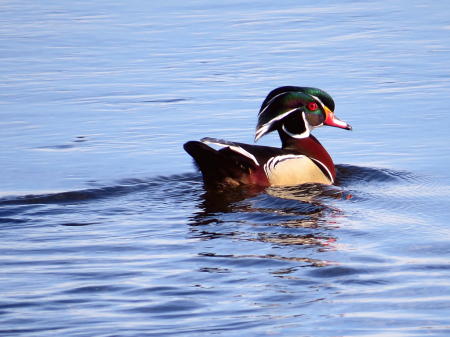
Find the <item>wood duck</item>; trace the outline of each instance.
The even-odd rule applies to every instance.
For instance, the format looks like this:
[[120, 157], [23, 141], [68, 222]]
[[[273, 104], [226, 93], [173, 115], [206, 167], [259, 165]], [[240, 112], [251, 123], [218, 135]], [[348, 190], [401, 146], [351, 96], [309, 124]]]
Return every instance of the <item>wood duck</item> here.
[[[205, 185], [210, 186], [226, 186], [249, 185], [272, 186], [295, 185], [306, 183], [314, 183], [333, 184], [335, 179], [335, 168], [331, 157], [322, 145], [311, 133], [314, 128], [326, 125], [352, 130], [351, 126], [335, 117], [334, 113], [335, 105], [333, 98], [326, 92], [317, 88], [305, 87], [285, 86], [272, 90], [263, 102], [259, 112], [255, 135], [255, 142], [263, 136], [273, 131], [278, 131], [282, 144], [282, 148], [252, 145], [206, 137], [198, 141], [190, 141], [184, 144], [184, 149], [193, 157], [198, 168], [202, 172]], [[209, 147], [207, 142], [223, 148], [219, 150]]]

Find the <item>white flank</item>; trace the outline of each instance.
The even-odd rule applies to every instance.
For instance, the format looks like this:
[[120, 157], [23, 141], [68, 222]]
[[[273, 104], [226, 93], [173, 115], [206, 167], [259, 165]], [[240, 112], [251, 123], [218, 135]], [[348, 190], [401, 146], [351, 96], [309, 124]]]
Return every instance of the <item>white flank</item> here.
[[253, 155], [244, 149], [232, 142], [218, 139], [214, 138], [206, 137], [201, 139], [201, 142], [206, 143], [208, 143], [223, 147], [227, 147], [231, 150], [240, 154], [250, 159], [258, 166], [259, 166], [259, 164], [254, 155]]

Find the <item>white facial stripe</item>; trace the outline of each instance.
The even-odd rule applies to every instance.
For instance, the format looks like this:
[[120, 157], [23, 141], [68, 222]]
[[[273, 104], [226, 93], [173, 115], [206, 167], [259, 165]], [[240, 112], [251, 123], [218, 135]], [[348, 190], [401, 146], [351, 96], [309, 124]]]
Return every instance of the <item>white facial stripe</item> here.
[[255, 138], [254, 140], [255, 142], [265, 134], [268, 130], [270, 125], [266, 125], [266, 126], [261, 127], [258, 132], [255, 133]]
[[321, 104], [324, 109], [325, 109], [325, 106], [321, 100], [317, 97], [313, 95], [309, 95], [314, 98]]
[[282, 114], [271, 120], [270, 121], [259, 128], [255, 135], [255, 142], [265, 134], [275, 122], [280, 120], [282, 119], [294, 111], [298, 109], [296, 108]]
[[[255, 142], [264, 135], [265, 135], [272, 125], [277, 121], [282, 119], [292, 112], [299, 108], [296, 108], [285, 113], [273, 119], [269, 122], [260, 127], [255, 134]], [[306, 127], [306, 131], [301, 134], [293, 134], [286, 130], [284, 124], [282, 127], [283, 131], [287, 133], [290, 136], [294, 138], [301, 139], [309, 137], [311, 132], [314, 128], [323, 126], [323, 123], [319, 125], [315, 126], [310, 125], [306, 119], [305, 113], [302, 111], [302, 117]], [[267, 109], [274, 99], [285, 93], [281, 93], [273, 98], [266, 106], [258, 115], [258, 117]], [[320, 103], [323, 109], [327, 108], [322, 101], [316, 96], [308, 94]], [[345, 122], [337, 121], [337, 124], [343, 123], [340, 125], [346, 126]]]
[[[287, 92], [283, 92], [273, 97], [262, 111], [259, 112], [258, 117], [268, 108], [275, 98], [276, 98], [281, 95], [286, 93]], [[318, 101], [322, 106], [324, 108], [325, 106], [321, 100], [316, 96], [310, 94], [306, 94], [312, 97]]]
[[258, 117], [268, 108], [275, 98], [285, 93], [284, 91], [283, 93], [281, 93], [275, 96], [271, 99], [263, 110], [259, 112]]

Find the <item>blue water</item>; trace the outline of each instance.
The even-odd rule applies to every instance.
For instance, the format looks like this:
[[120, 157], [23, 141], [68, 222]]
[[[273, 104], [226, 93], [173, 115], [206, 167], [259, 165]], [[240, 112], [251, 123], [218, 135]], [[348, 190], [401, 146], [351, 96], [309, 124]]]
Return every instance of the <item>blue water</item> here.
[[[450, 332], [450, 205], [448, 94], [450, 87], [450, 4], [425, 1], [319, 2], [228, 1], [215, 4], [202, 0], [189, 2], [169, 1], [158, 4], [145, 2], [83, 1], [60, 2], [45, 0], [0, 3], [0, 334], [7, 336], [192, 336], [207, 335], [240, 336], [448, 336]], [[336, 100], [336, 116], [353, 126], [354, 132], [326, 127], [313, 131], [337, 163], [337, 185], [331, 186], [310, 185], [266, 188], [245, 187], [221, 190], [207, 190], [181, 144], [207, 136], [252, 144], [257, 112], [268, 91], [283, 85], [316, 86], [329, 92]], [[276, 135], [270, 135], [260, 140], [262, 145], [280, 146]]]

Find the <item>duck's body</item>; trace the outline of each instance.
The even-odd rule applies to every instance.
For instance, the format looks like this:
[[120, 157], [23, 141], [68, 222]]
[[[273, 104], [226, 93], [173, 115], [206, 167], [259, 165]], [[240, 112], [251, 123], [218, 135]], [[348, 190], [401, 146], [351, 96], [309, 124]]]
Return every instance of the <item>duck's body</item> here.
[[[209, 138], [204, 138], [200, 141], [191, 141], [184, 144], [184, 148], [194, 159], [199, 169], [202, 173], [205, 185], [215, 186], [259, 185], [264, 186], [296, 185], [306, 183], [314, 183], [333, 184], [335, 177], [335, 170], [333, 162], [329, 154], [316, 138], [310, 134], [313, 128], [326, 124], [352, 130], [350, 126], [334, 117], [334, 101], [329, 95], [319, 89], [298, 87], [282, 87], [271, 91], [262, 105], [256, 130], [255, 141], [267, 133], [278, 130], [282, 143], [282, 148], [252, 145]], [[223, 147], [219, 151], [205, 144], [210, 143]]]
[[[297, 148], [280, 148], [252, 145], [209, 138], [204, 138], [200, 141], [190, 141], [184, 145], [185, 150], [193, 157], [200, 170], [203, 174], [203, 178], [206, 185], [246, 185], [250, 184], [266, 186], [275, 185], [295, 185], [305, 183], [320, 183], [329, 184], [333, 183], [335, 176], [334, 166], [330, 156], [315, 137], [311, 136], [301, 141]], [[217, 151], [205, 143], [210, 143], [225, 147]]]

